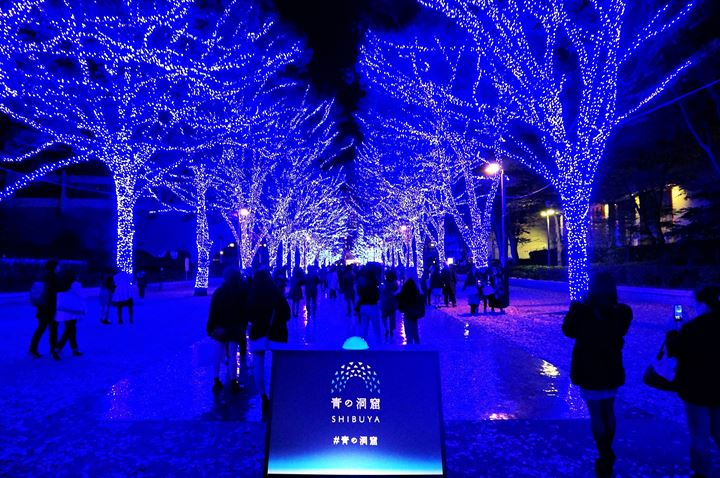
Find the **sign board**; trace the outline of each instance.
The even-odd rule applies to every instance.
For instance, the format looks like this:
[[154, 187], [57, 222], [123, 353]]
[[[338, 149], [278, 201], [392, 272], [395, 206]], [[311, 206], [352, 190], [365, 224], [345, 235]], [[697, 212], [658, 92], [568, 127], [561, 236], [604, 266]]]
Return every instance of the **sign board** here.
[[437, 352], [398, 350], [321, 351], [307, 350], [281, 350], [273, 352], [272, 374], [271, 413], [268, 426], [266, 456], [266, 477], [324, 476], [347, 477], [362, 476], [394, 476], [445, 477], [444, 442], [440, 392], [439, 362]]

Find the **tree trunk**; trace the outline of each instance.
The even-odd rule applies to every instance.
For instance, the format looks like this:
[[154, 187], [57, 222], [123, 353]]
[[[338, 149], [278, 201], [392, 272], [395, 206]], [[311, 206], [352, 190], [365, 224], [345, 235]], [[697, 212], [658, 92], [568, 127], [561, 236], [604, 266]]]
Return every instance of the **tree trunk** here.
[[206, 296], [209, 283], [210, 255], [212, 244], [209, 232], [209, 227], [207, 215], [207, 193], [208, 185], [204, 166], [198, 166], [192, 168], [194, 176], [194, 182], [196, 198], [196, 238], [197, 260], [197, 267], [195, 279], [194, 295], [199, 296]]
[[135, 179], [131, 177], [119, 177], [114, 175], [116, 194], [117, 221], [116, 264], [119, 270], [127, 273], [133, 275], [134, 238], [135, 230], [134, 220], [135, 192]]
[[565, 223], [567, 231], [567, 251], [569, 291], [571, 300], [581, 300], [587, 294], [589, 278], [588, 269], [589, 265], [588, 254], [589, 221], [590, 191], [579, 192], [572, 197], [561, 197], [565, 216]]
[[438, 253], [438, 260], [440, 264], [444, 264], [446, 262], [445, 241], [445, 218], [444, 216], [437, 222], [437, 237], [436, 246]]
[[206, 191], [202, 188], [198, 188], [197, 194], [196, 215], [196, 234], [197, 260], [197, 268], [194, 289], [194, 295], [199, 296], [206, 296], [209, 283], [210, 253], [212, 246], [212, 241], [210, 237], [206, 203]]
[[415, 262], [416, 266], [416, 271], [420, 277], [424, 269], [424, 253], [425, 239], [420, 226], [416, 224], [413, 227], [415, 243], [415, 254], [416, 258]]

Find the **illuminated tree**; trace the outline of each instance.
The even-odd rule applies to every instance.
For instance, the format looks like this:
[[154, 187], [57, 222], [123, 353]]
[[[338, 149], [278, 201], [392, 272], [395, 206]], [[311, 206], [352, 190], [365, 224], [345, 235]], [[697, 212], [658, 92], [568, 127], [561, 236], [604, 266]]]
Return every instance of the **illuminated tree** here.
[[[431, 35], [421, 42], [418, 35], [402, 44], [392, 38], [382, 38], [370, 32], [363, 44], [360, 61], [363, 76], [369, 84], [369, 97], [376, 91], [394, 99], [400, 104], [393, 108], [379, 106], [389, 100], [376, 99], [372, 109], [362, 115], [366, 139], [373, 140], [373, 135], [393, 139], [394, 148], [407, 148], [400, 160], [391, 162], [407, 169], [401, 182], [403, 190], [411, 191], [406, 200], [407, 208], [417, 210], [408, 217], [422, 218], [422, 228], [415, 227], [416, 241], [423, 241], [423, 233], [431, 232], [443, 256], [444, 222], [446, 213], [452, 216], [476, 262], [486, 266], [489, 255], [489, 238], [492, 208], [498, 180], [488, 180], [481, 175], [480, 167], [488, 162], [492, 133], [485, 125], [492, 125], [491, 110], [477, 101], [476, 85], [468, 79], [468, 72], [477, 75], [477, 67], [461, 42], [451, 47], [446, 46], [447, 41]], [[408, 200], [423, 196], [423, 201], [412, 207]]]
[[[12, 160], [26, 162], [51, 144], [66, 144], [76, 153], [68, 159], [38, 166], [2, 192], [6, 196], [46, 173], [82, 161], [99, 160], [109, 168], [115, 183], [118, 226], [116, 263], [120, 269], [132, 272], [135, 203], [150, 189], [157, 186], [190, 155], [232, 140], [232, 134], [242, 125], [240, 109], [256, 108], [247, 92], [267, 81], [299, 55], [297, 45], [276, 34], [276, 27], [252, 5], [232, 3], [225, 10], [202, 6], [192, 0], [150, 2], [132, 1], [96, 5], [86, 2], [19, 1], [0, 12], [0, 112], [52, 139], [37, 149]], [[186, 140], [195, 136], [195, 129], [212, 127], [216, 134], [199, 135], [209, 142]]]
[[611, 135], [623, 121], [657, 97], [695, 62], [694, 58], [684, 60], [674, 67], [663, 69], [655, 54], [662, 50], [661, 37], [676, 29], [681, 20], [686, 19], [698, 2], [688, 1], [663, 3], [661, 8], [650, 12], [648, 2], [627, 2], [623, 0], [598, 0], [590, 2], [569, 2], [561, 0], [522, 0], [473, 2], [464, 0], [420, 0], [421, 4], [441, 12], [470, 35], [478, 64], [482, 65], [482, 74], [477, 76], [477, 83], [495, 91], [495, 107], [504, 119], [495, 146], [505, 157], [514, 159], [529, 167], [552, 183], [560, 196], [567, 227], [570, 297], [575, 301], [583, 296], [588, 286], [588, 261], [587, 246], [590, 198], [597, 170]]

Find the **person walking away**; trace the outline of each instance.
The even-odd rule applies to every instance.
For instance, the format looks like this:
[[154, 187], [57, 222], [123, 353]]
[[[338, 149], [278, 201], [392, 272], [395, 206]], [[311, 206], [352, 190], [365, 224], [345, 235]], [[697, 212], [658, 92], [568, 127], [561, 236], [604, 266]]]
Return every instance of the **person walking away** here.
[[[61, 356], [56, 352], [58, 339], [58, 325], [55, 320], [56, 308], [57, 280], [57, 275], [58, 263], [54, 260], [50, 260], [45, 263], [45, 271], [41, 281], [33, 286], [33, 291], [31, 291], [31, 301], [36, 308], [36, 317], [39, 321], [36, 329], [32, 336], [29, 351], [30, 355], [34, 358], [40, 358], [41, 356], [38, 351], [39, 342], [45, 330], [49, 328], [49, 335], [50, 351], [52, 356], [55, 360], [59, 360]], [[35, 293], [36, 286], [39, 290]]]
[[328, 299], [337, 299], [337, 294], [339, 287], [339, 279], [338, 277], [339, 271], [335, 270], [335, 268], [333, 268], [328, 271]]
[[109, 313], [112, 302], [112, 298], [115, 288], [113, 274], [109, 271], [105, 271], [102, 275], [99, 290], [100, 316], [100, 322], [107, 325], [111, 323], [109, 320]]
[[425, 309], [426, 299], [420, 290], [417, 285], [417, 274], [411, 269], [397, 296], [398, 302], [398, 308], [403, 314], [403, 321], [407, 344], [420, 344], [418, 321], [425, 315]]
[[481, 301], [481, 280], [479, 271], [474, 264], [466, 276], [464, 283], [463, 289], [466, 293], [471, 316], [476, 316], [478, 313], [479, 305]]
[[454, 269], [450, 265], [446, 264], [441, 273], [442, 287], [445, 307], [456, 307], [456, 293], [457, 277]]
[[437, 264], [433, 264], [430, 269], [430, 283], [431, 295], [433, 299], [433, 304], [437, 307], [439, 306], [441, 298], [443, 286], [442, 277], [439, 268]]
[[244, 281], [240, 270], [236, 267], [230, 267], [224, 271], [224, 280], [220, 287], [212, 294], [208, 319], [206, 326], [206, 331], [211, 338], [216, 341], [216, 352], [214, 357], [213, 368], [214, 377], [213, 384], [213, 392], [218, 393], [225, 387], [220, 379], [220, 365], [227, 356], [226, 378], [225, 385], [230, 386], [231, 390], [237, 392], [243, 388], [238, 375], [237, 350], [240, 349], [240, 366], [242, 373], [245, 373], [246, 365], [247, 343], [246, 334], [248, 319], [246, 304], [248, 295], [248, 284]]
[[616, 457], [612, 447], [616, 428], [616, 420], [614, 406], [618, 388], [626, 382], [622, 354], [624, 338], [628, 331], [632, 320], [632, 311], [629, 306], [618, 302], [616, 285], [612, 276], [607, 273], [597, 273], [590, 278], [588, 295], [584, 301], [573, 301], [561, 327], [564, 335], [575, 340], [571, 363], [571, 382], [580, 387], [581, 394], [587, 405], [590, 416], [592, 432], [600, 457], [595, 461], [595, 471], [597, 477], [611, 477]]
[[384, 284], [382, 288], [380, 301], [382, 321], [385, 329], [385, 337], [387, 342], [392, 341], [394, 332], [396, 327], [396, 312], [398, 308], [398, 301], [396, 297], [398, 293], [399, 289], [396, 272], [392, 270], [388, 270], [385, 274], [384, 279]]
[[308, 317], [315, 317], [317, 308], [317, 298], [321, 281], [319, 277], [315, 266], [310, 266], [304, 283], [305, 289], [306, 308], [307, 308]]
[[300, 302], [303, 296], [303, 290], [304, 279], [302, 271], [298, 266], [294, 268], [290, 283], [289, 295], [292, 302], [292, 315], [296, 318], [299, 316]]
[[429, 270], [425, 270], [422, 275], [420, 282], [420, 289], [425, 299], [428, 306], [432, 305], [431, 302], [430, 276]]
[[283, 293], [277, 288], [268, 271], [264, 270], [257, 270], [254, 275], [253, 282], [248, 293], [247, 304], [248, 317], [251, 324], [249, 334], [249, 347], [253, 357], [253, 371], [255, 382], [261, 396], [263, 417], [265, 418], [269, 410], [268, 388], [266, 384], [265, 373], [265, 355], [273, 342], [286, 343], [288, 339], [287, 323], [290, 319], [290, 307]]
[[[379, 302], [380, 298], [379, 285], [376, 279], [375, 275], [371, 269], [365, 268], [360, 274], [357, 283], [357, 291], [358, 299], [356, 307], [359, 315], [361, 328], [361, 336], [370, 344], [379, 345], [382, 341], [383, 334], [380, 313]], [[373, 338], [371, 342], [368, 334], [371, 326], [373, 330]]]
[[[483, 305], [483, 314], [487, 314], [487, 309], [490, 302], [496, 291], [494, 284], [491, 269], [488, 267], [479, 270], [479, 280], [478, 284], [480, 297]], [[491, 311], [494, 312], [494, 307]]]
[[114, 277], [115, 290], [113, 294], [113, 302], [117, 309], [118, 324], [123, 324], [122, 312], [124, 307], [128, 308], [129, 323], [133, 324], [133, 301], [132, 282], [130, 274], [120, 270]]
[[340, 285], [340, 289], [346, 302], [347, 308], [347, 315], [348, 317], [352, 316], [352, 312], [355, 307], [355, 279], [352, 267], [348, 265], [339, 277]]
[[318, 275], [321, 292], [324, 298], [327, 298], [328, 278], [328, 270], [326, 266], [322, 266], [318, 271]]
[[684, 401], [690, 438], [690, 462], [694, 478], [701, 478], [711, 476], [711, 460], [710, 437], [715, 443], [716, 447], [720, 448], [720, 388], [717, 383], [720, 371], [720, 285], [709, 285], [698, 289], [695, 293], [697, 316], [683, 325], [679, 330], [671, 331], [667, 334], [666, 341], [668, 356], [677, 358], [676, 382], [680, 398]]
[[140, 299], [145, 299], [145, 293], [147, 286], [148, 282], [146, 270], [140, 269], [136, 274], [136, 282], [138, 290], [138, 295]]
[[62, 274], [59, 283], [59, 290], [57, 296], [57, 303], [56, 322], [64, 324], [63, 332], [57, 345], [57, 353], [60, 354], [65, 344], [69, 341], [73, 356], [81, 356], [82, 354], [79, 349], [77, 339], [77, 322], [86, 316], [87, 311], [85, 301], [83, 297], [81, 283], [76, 280], [73, 273]]

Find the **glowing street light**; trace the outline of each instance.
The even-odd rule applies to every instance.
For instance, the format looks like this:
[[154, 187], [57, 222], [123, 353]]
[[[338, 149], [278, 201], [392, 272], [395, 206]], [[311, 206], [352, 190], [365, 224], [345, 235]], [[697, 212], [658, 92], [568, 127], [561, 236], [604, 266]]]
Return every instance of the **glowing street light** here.
[[250, 212], [248, 208], [244, 207], [239, 210], [239, 212], [240, 216], [245, 217], [249, 216]]
[[551, 267], [551, 255], [550, 250], [551, 246], [550, 241], [551, 243], [550, 234], [550, 218], [559, 212], [553, 209], [552, 209], [548, 209], [541, 212], [541, 216], [546, 218], [546, 224], [547, 246], [547, 265]]
[[492, 162], [487, 164], [483, 170], [485, 174], [489, 176], [493, 176], [499, 172], [503, 170], [501, 165], [496, 162]]
[[490, 176], [494, 176], [500, 174], [501, 218], [501, 234], [499, 245], [500, 264], [504, 271], [505, 271], [507, 260], [507, 241], [505, 228], [506, 214], [506, 203], [504, 183], [505, 181], [504, 174], [504, 170], [499, 162], [489, 162], [482, 170], [485, 175]]

